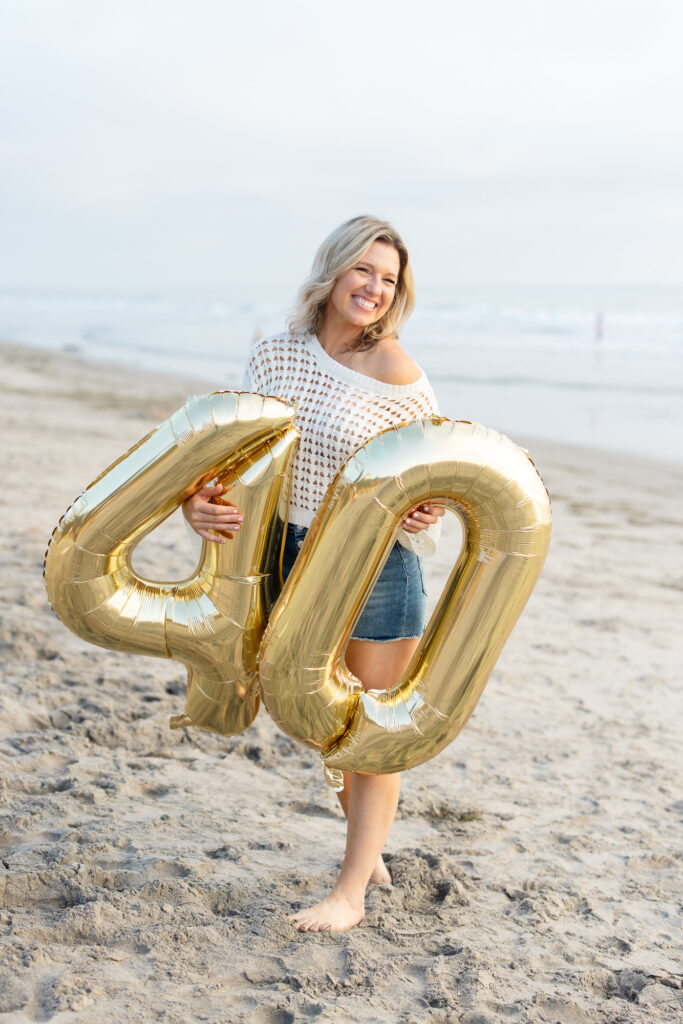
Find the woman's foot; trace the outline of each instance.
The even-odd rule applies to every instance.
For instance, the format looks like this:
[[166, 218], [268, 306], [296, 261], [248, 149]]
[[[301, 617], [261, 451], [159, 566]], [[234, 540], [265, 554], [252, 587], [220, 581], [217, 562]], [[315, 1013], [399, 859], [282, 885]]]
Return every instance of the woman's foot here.
[[364, 904], [357, 905], [353, 903], [342, 894], [333, 892], [318, 904], [288, 916], [288, 920], [292, 921], [295, 928], [301, 931], [345, 931], [358, 924], [365, 918]]
[[381, 855], [371, 875], [368, 885], [374, 887], [382, 885], [392, 885], [393, 881], [390, 873], [383, 860]]

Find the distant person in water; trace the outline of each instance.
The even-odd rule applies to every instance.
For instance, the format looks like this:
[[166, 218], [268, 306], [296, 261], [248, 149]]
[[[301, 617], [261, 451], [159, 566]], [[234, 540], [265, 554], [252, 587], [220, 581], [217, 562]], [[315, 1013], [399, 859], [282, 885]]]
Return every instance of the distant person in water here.
[[594, 329], [594, 343], [597, 345], [602, 342], [604, 335], [604, 315], [601, 311], [596, 314]]

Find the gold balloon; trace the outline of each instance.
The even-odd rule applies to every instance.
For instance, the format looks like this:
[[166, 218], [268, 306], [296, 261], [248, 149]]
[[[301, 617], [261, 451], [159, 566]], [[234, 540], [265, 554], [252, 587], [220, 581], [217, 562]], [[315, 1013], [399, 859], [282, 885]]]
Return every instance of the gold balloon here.
[[[350, 458], [328, 490], [270, 618], [259, 653], [259, 668], [265, 706], [281, 730], [321, 752], [328, 780], [338, 785], [342, 772], [385, 773], [406, 770], [433, 757], [456, 737], [473, 711], [499, 655], [540, 574], [549, 545], [551, 520], [548, 492], [527, 454], [505, 437], [480, 425], [434, 418], [387, 430], [370, 440]], [[426, 501], [446, 505], [462, 517], [465, 529], [465, 544], [415, 655], [402, 680], [391, 690], [366, 692], [344, 664], [343, 653], [354, 624], [410, 509]]]
[[[193, 398], [98, 477], [68, 509], [52, 536], [45, 558], [45, 577], [49, 601], [64, 624], [85, 640], [111, 649], [177, 659], [189, 669], [186, 713], [171, 720], [174, 728], [192, 724], [227, 736], [241, 732], [250, 725], [259, 708], [257, 653], [267, 618], [282, 583], [279, 567], [289, 496], [290, 464], [298, 443], [293, 407], [277, 399], [247, 393], [223, 392]], [[230, 498], [245, 515], [238, 542], [204, 543], [195, 574], [181, 582], [166, 583], [143, 579], [130, 565], [134, 547], [204, 483], [214, 477], [230, 490]]]
[[[279, 599], [281, 550], [288, 506], [291, 464], [298, 440], [293, 407], [277, 399], [236, 392], [221, 392], [192, 399], [93, 482], [61, 519], [46, 553], [45, 574], [49, 600], [62, 621], [82, 638], [105, 647], [181, 660], [189, 670], [186, 711], [170, 721], [173, 728], [193, 725], [228, 736], [245, 730], [259, 711], [259, 684], [268, 710], [281, 730], [321, 752], [328, 782], [339, 784], [342, 770], [375, 773], [403, 771], [430, 759], [455, 738], [473, 711], [499, 655], [540, 574], [550, 539], [551, 520], [548, 494], [528, 455], [505, 437], [480, 425], [433, 418], [386, 430], [369, 441], [350, 458], [330, 486]], [[463, 519], [466, 541], [405, 676], [389, 691], [366, 691], [344, 665], [343, 654], [350, 634], [409, 510], [426, 501], [449, 506]], [[204, 542], [198, 567], [190, 579], [172, 584], [143, 579], [130, 566], [133, 547], [199, 487], [213, 477], [224, 485], [245, 519], [237, 541], [223, 545]]]

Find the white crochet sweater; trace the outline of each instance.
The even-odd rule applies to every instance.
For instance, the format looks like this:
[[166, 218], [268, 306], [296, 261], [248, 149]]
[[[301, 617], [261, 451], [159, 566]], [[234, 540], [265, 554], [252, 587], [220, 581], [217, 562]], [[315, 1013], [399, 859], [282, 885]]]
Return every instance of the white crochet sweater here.
[[[423, 371], [417, 381], [406, 385], [394, 385], [382, 382], [347, 367], [330, 357], [314, 335], [295, 336], [285, 332], [259, 341], [252, 346], [244, 375], [243, 386], [245, 390], [273, 396], [297, 404], [296, 425], [302, 434], [294, 463], [289, 513], [289, 522], [298, 526], [309, 527], [330, 483], [351, 454], [371, 437], [390, 426], [438, 414], [436, 398]], [[428, 557], [434, 553], [441, 526], [438, 522], [427, 530], [412, 535], [402, 530], [398, 539], [406, 547], [422, 557]]]

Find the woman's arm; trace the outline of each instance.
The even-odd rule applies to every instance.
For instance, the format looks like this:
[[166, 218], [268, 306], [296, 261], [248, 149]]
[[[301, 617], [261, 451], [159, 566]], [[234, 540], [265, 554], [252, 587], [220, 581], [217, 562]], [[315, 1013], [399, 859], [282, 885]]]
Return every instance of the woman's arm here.
[[[446, 510], [437, 504], [425, 503], [415, 508], [404, 518], [398, 540], [404, 547], [421, 557], [428, 558], [435, 554], [438, 540], [441, 532], [441, 518]], [[400, 346], [397, 341], [384, 347], [381, 353], [381, 365], [377, 365], [373, 368], [381, 373], [381, 379], [388, 383], [403, 385], [413, 383], [420, 379], [421, 370]], [[425, 385], [418, 398], [418, 415], [426, 417], [438, 415], [438, 404], [430, 384], [425, 380]]]
[[[227, 539], [232, 539], [239, 530], [244, 517], [237, 508], [224, 500], [220, 503], [212, 503], [211, 499], [216, 498], [225, 493], [225, 488], [219, 484], [204, 486], [183, 503], [182, 508], [189, 537], [196, 554], [199, 555], [198, 537], [217, 543], [224, 544]], [[243, 373], [242, 389], [251, 392], [259, 392], [258, 364], [253, 347]]]

